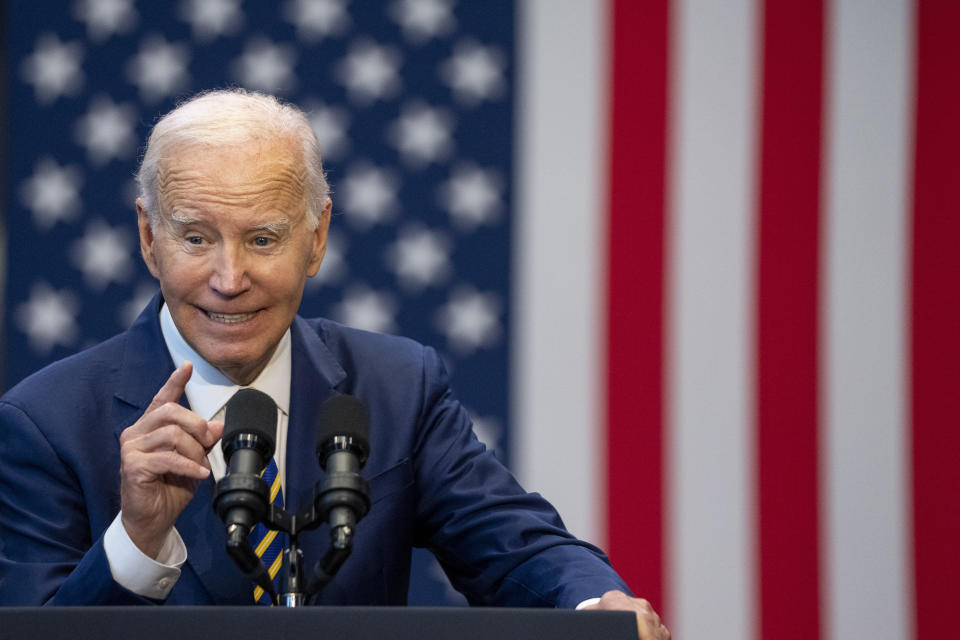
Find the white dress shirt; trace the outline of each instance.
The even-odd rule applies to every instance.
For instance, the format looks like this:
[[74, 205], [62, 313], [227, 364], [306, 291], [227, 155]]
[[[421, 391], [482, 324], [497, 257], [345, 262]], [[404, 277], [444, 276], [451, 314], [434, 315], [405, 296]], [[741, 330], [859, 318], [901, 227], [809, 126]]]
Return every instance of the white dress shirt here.
[[[171, 528], [157, 558], [153, 559], [142, 553], [130, 539], [122, 524], [120, 513], [104, 533], [104, 547], [112, 575], [119, 584], [139, 595], [157, 599], [165, 599], [180, 576], [181, 567], [187, 556], [186, 548], [176, 528]], [[242, 387], [233, 383], [192, 349], [184, 340], [174, 323], [168, 308], [164, 303], [160, 313], [161, 331], [176, 368], [188, 360], [193, 364], [193, 373], [186, 386], [185, 393], [191, 409], [206, 420], [223, 420], [226, 402]], [[291, 368], [292, 363], [290, 330], [288, 329], [267, 365], [257, 378], [248, 386], [267, 393], [278, 406], [278, 417], [275, 457], [282, 487], [285, 487], [285, 448], [289, 415]], [[219, 441], [209, 452], [208, 457], [215, 481], [221, 479], [227, 471]]]

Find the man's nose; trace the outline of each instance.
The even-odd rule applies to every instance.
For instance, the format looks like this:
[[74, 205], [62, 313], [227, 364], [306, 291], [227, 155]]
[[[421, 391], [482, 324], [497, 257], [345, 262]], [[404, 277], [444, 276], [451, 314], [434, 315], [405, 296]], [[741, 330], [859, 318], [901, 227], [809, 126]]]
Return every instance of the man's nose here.
[[222, 246], [216, 255], [213, 270], [210, 277], [210, 287], [222, 295], [229, 296], [236, 296], [248, 289], [250, 285], [250, 280], [244, 256], [241, 249], [227, 246]]

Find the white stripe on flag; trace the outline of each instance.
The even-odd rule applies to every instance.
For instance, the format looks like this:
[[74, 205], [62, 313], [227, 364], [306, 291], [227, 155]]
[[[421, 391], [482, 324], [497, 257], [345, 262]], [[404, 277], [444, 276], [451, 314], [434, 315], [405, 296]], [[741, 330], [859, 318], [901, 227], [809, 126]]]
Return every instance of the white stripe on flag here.
[[514, 426], [514, 467], [526, 488], [541, 492], [557, 507], [569, 529], [580, 537], [602, 544], [603, 500], [599, 500], [604, 431], [601, 407], [597, 399], [604, 285], [599, 279], [605, 213], [603, 191], [605, 184], [607, 2], [539, 0], [518, 3], [519, 82], [515, 187], [517, 207], [514, 230], [511, 421]]
[[752, 267], [755, 199], [756, 99], [757, 21], [753, 2], [742, 0], [721, 3], [693, 0], [674, 4], [671, 29], [671, 161], [668, 227], [669, 231], [668, 342], [667, 346], [669, 515], [667, 534], [669, 619], [673, 636], [687, 638], [750, 638], [754, 623], [753, 485], [754, 475], [752, 416]]
[[825, 351], [821, 364], [823, 469], [822, 499], [824, 519], [823, 574], [823, 638], [908, 638], [910, 634], [910, 558], [908, 525], [909, 449], [906, 389], [907, 252], [912, 98], [912, 2], [889, 0], [879, 4], [840, 0], [827, 6], [827, 93], [824, 200], [825, 226], [821, 311]]

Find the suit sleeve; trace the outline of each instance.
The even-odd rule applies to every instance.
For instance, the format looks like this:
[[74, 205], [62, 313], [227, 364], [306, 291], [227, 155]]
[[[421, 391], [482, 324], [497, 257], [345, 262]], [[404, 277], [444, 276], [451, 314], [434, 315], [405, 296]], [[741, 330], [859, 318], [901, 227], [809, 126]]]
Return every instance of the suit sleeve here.
[[420, 490], [417, 518], [419, 538], [437, 557], [456, 588], [466, 595], [471, 604], [488, 605], [574, 607], [584, 600], [615, 588], [630, 593], [628, 588], [599, 549], [570, 535], [555, 509], [538, 494], [526, 492], [503, 465], [474, 435], [469, 415], [451, 393], [442, 364], [433, 349], [425, 348], [422, 421], [415, 448], [415, 477]]
[[154, 601], [133, 594], [114, 581], [104, 551], [102, 533], [93, 538], [83, 488], [76, 474], [57, 452], [38, 427], [22, 409], [7, 402], [0, 402], [0, 572], [0, 605], [71, 605], [148, 604]]

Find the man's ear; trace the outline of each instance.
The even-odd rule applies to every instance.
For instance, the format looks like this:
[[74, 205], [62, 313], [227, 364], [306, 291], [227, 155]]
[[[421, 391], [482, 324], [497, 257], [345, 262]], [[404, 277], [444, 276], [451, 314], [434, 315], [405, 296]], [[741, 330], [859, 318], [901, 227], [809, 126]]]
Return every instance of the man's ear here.
[[141, 254], [146, 265], [153, 276], [158, 278], [158, 274], [155, 256], [153, 251], [154, 247], [154, 233], [150, 221], [149, 216], [143, 207], [141, 199], [137, 197], [136, 205]]
[[332, 208], [332, 201], [328, 197], [323, 211], [320, 215], [317, 227], [313, 230], [311, 255], [307, 270], [308, 278], [316, 275], [325, 254], [327, 239], [331, 216]]

